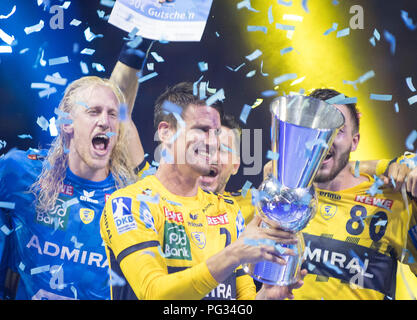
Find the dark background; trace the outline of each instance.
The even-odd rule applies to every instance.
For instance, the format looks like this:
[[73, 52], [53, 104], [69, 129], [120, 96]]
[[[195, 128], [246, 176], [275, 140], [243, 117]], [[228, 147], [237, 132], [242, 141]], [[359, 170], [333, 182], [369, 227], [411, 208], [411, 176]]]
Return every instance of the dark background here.
[[[17, 6], [17, 12], [8, 19], [0, 20], [0, 28], [10, 35], [14, 35], [17, 41], [12, 54], [0, 54], [0, 139], [7, 142], [6, 147], [0, 150], [0, 155], [15, 147], [22, 149], [47, 147], [52, 139], [47, 131], [43, 131], [36, 123], [36, 118], [42, 115], [49, 120], [63, 95], [64, 87], [55, 86], [59, 91], [48, 98], [39, 98], [37, 89], [30, 89], [31, 82], [43, 82], [46, 75], [58, 72], [70, 82], [82, 76], [80, 61], [87, 62], [91, 75], [109, 77], [127, 33], [122, 31], [98, 17], [97, 10], [104, 10], [108, 16], [112, 9], [101, 5], [99, 0], [72, 0], [69, 8], [64, 11], [64, 30], [52, 30], [49, 26], [49, 20], [53, 16], [44, 5], [37, 6], [36, 0], [1, 0], [0, 14], [8, 14], [13, 6]], [[264, 84], [267, 79], [271, 84], [273, 77], [292, 71], [275, 69], [266, 80], [258, 74], [252, 78], [245, 78], [246, 73], [253, 69], [244, 57], [256, 49], [246, 39], [247, 18], [253, 13], [245, 9], [237, 10], [235, 0], [214, 0], [201, 42], [171, 42], [167, 44], [156, 43], [152, 49], [165, 59], [164, 64], [153, 61], [159, 76], [141, 84], [133, 115], [140, 133], [145, 151], [152, 157], [156, 144], [153, 140], [153, 104], [157, 96], [168, 86], [181, 81], [196, 81], [204, 73], [203, 81], [209, 81], [209, 88], [225, 89], [225, 108], [238, 118], [244, 104], [253, 104], [262, 91], [272, 89]], [[357, 57], [368, 55], [373, 61], [373, 69], [389, 79], [392, 85], [389, 91], [393, 96], [393, 102], [374, 111], [378, 114], [383, 112], [386, 116], [380, 124], [385, 132], [395, 132], [398, 138], [390, 147], [392, 157], [405, 150], [404, 140], [413, 129], [417, 129], [416, 105], [409, 106], [407, 100], [412, 94], [405, 83], [405, 77], [412, 76], [417, 87], [417, 31], [408, 30], [400, 16], [400, 10], [406, 10], [417, 24], [417, 1], [395, 1], [359, 0], [354, 1], [339, 1], [339, 9], [345, 11], [348, 20], [350, 5], [361, 4], [365, 12], [365, 27], [366, 39], [371, 36], [374, 26], [378, 28], [383, 39], [382, 30], [387, 29], [396, 36], [397, 45], [395, 56], [389, 53], [389, 45], [381, 39], [381, 50], [372, 50], [368, 42], [357, 43], [355, 49]], [[259, 128], [269, 133], [268, 108], [264, 107], [252, 111], [244, 128], [254, 129]], [[40, 47], [45, 50], [44, 60], [67, 55], [71, 60], [68, 64], [42, 67], [36, 61]], [[261, 182], [261, 176], [242, 177], [242, 166], [239, 173], [231, 179], [228, 190], [241, 188], [248, 178], [255, 186]], [[22, 29], [38, 23], [41, 18], [45, 21], [45, 27], [39, 32], [26, 35]], [[89, 43], [84, 39], [84, 31], [88, 26], [94, 34], [103, 34], [104, 38], [98, 38]], [[263, 134], [263, 161], [270, 144], [268, 134]], [[201, 74], [197, 65], [199, 61], [208, 62], [209, 70]], [[86, 47], [97, 50], [92, 56], [80, 55], [79, 51]], [[243, 62], [247, 63], [241, 72], [230, 72], [225, 66], [237, 67]], [[105, 68], [106, 72], [98, 72], [90, 66], [94, 62], [101, 63]], [[323, 10], [333, 5], [331, 0], [315, 0], [323, 3]], [[375, 148], [387, 142], [375, 136]], [[68, 25], [75, 18], [83, 22], [77, 27]], [[393, 107], [394, 102], [398, 102], [402, 111], [397, 115]], [[18, 139], [18, 134], [30, 134], [34, 139]], [[51, 0], [49, 5], [60, 4], [64, 1]], [[78, 52], [73, 52], [74, 42], [80, 46]], [[28, 52], [19, 54], [23, 48], [29, 48]], [[253, 0], [251, 5], [257, 8], [257, 1]], [[265, 99], [264, 104], [269, 104], [270, 99]], [[271, 4], [278, 5], [275, 0]]]

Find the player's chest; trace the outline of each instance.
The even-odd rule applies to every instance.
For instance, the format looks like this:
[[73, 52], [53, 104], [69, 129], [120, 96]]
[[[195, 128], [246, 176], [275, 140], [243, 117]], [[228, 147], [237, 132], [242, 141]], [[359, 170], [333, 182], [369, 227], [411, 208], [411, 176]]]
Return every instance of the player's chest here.
[[221, 250], [226, 246], [236, 239], [236, 231], [235, 222], [230, 213], [216, 210], [202, 210], [206, 207], [191, 210], [175, 208], [163, 207], [163, 231], [160, 235], [163, 245], [164, 253], [167, 259], [185, 260], [197, 262], [202, 261]]
[[352, 194], [342, 195], [334, 193], [322, 193], [319, 199], [316, 214], [304, 231], [311, 234], [323, 236], [344, 241], [352, 241], [365, 246], [370, 246], [372, 243], [383, 242], [388, 233], [393, 222], [392, 215], [392, 210], [395, 203], [393, 199], [381, 197], [373, 197], [367, 194]]

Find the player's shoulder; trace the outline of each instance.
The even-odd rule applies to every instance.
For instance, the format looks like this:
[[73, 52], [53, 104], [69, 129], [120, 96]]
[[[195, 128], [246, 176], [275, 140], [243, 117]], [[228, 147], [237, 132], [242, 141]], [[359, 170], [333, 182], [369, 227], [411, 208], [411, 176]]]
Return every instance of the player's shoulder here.
[[150, 193], [149, 192], [153, 186], [152, 180], [151, 176], [148, 176], [134, 183], [124, 187], [117, 190], [112, 193], [109, 199], [110, 201], [113, 199], [120, 197], [128, 197], [134, 199], [136, 199], [138, 195], [146, 193]]
[[8, 152], [0, 157], [0, 178], [9, 175], [23, 176], [27, 173], [31, 176], [39, 174], [42, 168], [42, 163], [46, 156], [48, 151], [44, 149], [40, 150], [35, 149], [31, 149], [24, 151], [19, 149], [13, 148]]

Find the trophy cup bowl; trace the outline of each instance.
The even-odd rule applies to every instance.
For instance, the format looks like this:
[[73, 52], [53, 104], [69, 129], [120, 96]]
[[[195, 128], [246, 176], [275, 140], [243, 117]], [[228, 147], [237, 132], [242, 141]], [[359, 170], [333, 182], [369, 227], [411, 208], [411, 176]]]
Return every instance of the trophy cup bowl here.
[[[256, 264], [243, 264], [244, 271], [260, 282], [276, 285], [286, 286], [296, 282], [301, 268], [304, 246], [303, 236], [301, 230], [305, 228], [316, 212], [317, 204], [317, 197], [312, 183], [322, 162], [330, 148], [337, 133], [344, 123], [344, 118], [341, 112], [335, 107], [321, 100], [301, 95], [279, 97], [273, 100], [271, 104], [272, 123], [271, 130], [272, 151], [279, 154], [278, 159], [272, 160], [272, 175], [263, 181], [256, 194], [255, 206], [257, 213], [279, 223], [282, 229], [296, 232], [298, 242], [293, 245], [282, 244], [280, 246], [294, 250], [296, 256], [282, 255], [287, 264], [281, 265], [266, 261], [262, 261]], [[263, 221], [260, 226], [264, 228], [270, 227]]]

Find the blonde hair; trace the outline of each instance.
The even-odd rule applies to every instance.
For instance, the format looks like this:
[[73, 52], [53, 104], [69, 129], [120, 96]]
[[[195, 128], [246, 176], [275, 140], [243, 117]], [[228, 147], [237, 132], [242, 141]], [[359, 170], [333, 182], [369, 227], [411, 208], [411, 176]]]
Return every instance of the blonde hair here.
[[[69, 136], [62, 129], [57, 136], [52, 142], [44, 163], [42, 171], [36, 182], [32, 185], [30, 191], [34, 193], [36, 197], [36, 209], [41, 212], [47, 212], [53, 209], [59, 194], [63, 186], [68, 164], [68, 154], [66, 151], [69, 146]], [[116, 183], [116, 188], [121, 188], [136, 181], [137, 177], [134, 173], [134, 168], [130, 160], [127, 147], [127, 129], [123, 122], [120, 122], [118, 135], [116, 144], [112, 151], [109, 164], [111, 173]], [[62, 112], [70, 114], [77, 105], [76, 97], [78, 92], [95, 85], [101, 85], [109, 87], [118, 99], [119, 104], [125, 103], [125, 99], [124, 95], [118, 86], [108, 79], [105, 79], [94, 76], [87, 76], [74, 81], [67, 87], [58, 108]]]

